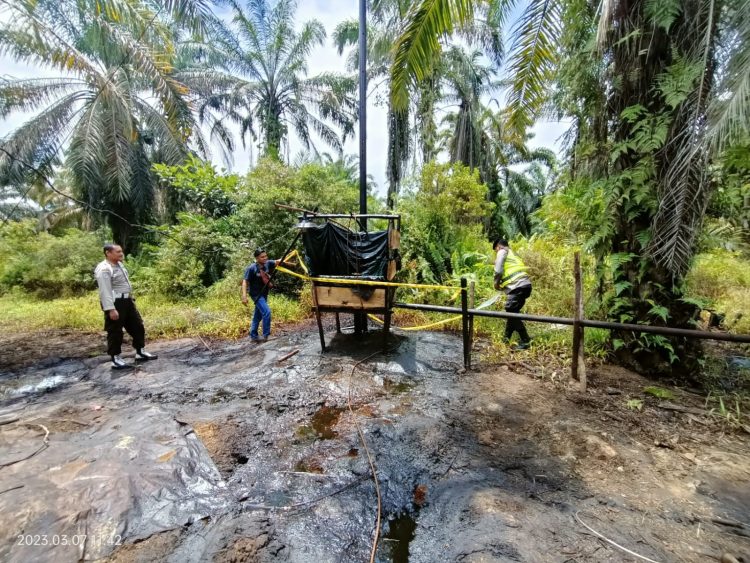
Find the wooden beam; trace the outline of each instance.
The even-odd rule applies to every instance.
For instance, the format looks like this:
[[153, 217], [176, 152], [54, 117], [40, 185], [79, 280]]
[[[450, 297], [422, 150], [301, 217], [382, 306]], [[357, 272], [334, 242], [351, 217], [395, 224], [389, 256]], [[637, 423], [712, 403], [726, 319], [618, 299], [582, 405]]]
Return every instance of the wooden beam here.
[[580, 253], [576, 252], [574, 256], [574, 276], [575, 286], [573, 340], [573, 352], [571, 370], [571, 374], [573, 379], [578, 381], [581, 391], [585, 391], [587, 387], [587, 383], [584, 354], [584, 329], [581, 323], [583, 316], [583, 303], [582, 280], [580, 262]]

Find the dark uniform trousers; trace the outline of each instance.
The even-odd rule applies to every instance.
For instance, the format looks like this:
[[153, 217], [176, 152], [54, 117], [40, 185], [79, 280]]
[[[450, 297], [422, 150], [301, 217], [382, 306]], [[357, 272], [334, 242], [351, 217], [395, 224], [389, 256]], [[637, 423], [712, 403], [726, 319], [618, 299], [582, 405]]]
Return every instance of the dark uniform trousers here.
[[123, 338], [123, 329], [125, 329], [132, 338], [133, 347], [138, 350], [145, 346], [145, 330], [142, 318], [137, 310], [134, 299], [128, 298], [117, 298], [114, 303], [119, 316], [119, 320], [113, 320], [109, 318], [108, 312], [104, 312], [105, 323], [104, 327], [107, 333], [108, 354], [112, 356], [120, 354]]
[[[532, 288], [530, 285], [517, 288], [510, 291], [507, 296], [505, 310], [512, 313], [519, 313], [528, 298], [531, 294]], [[505, 339], [509, 341], [512, 336], [513, 332], [518, 332], [521, 343], [528, 343], [530, 338], [522, 320], [508, 318], [506, 324]]]

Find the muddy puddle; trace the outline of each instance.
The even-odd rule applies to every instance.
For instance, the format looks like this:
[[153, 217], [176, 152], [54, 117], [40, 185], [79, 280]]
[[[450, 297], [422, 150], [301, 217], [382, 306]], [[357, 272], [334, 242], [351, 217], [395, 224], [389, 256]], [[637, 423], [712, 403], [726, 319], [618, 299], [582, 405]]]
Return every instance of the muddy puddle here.
[[272, 561], [309, 562], [370, 561], [380, 495], [381, 521], [376, 559], [380, 563], [459, 561], [636, 561], [590, 530], [653, 561], [714, 561], [727, 554], [750, 561], [749, 440], [704, 418], [660, 411], [648, 402], [638, 414], [625, 408], [625, 401], [648, 382], [631, 373], [603, 368], [590, 374], [592, 387], [586, 395], [518, 367], [513, 361], [462, 371], [460, 337], [444, 333], [394, 335], [386, 351], [361, 364], [352, 374], [355, 363], [382, 348], [382, 336], [328, 335], [330, 351], [321, 355], [316, 331], [287, 333], [259, 346], [246, 341], [205, 343], [190, 339], [154, 343], [159, 359], [126, 373], [110, 371], [105, 357], [77, 357], [68, 350], [51, 359], [0, 367], [0, 465], [0, 524], [0, 561]]

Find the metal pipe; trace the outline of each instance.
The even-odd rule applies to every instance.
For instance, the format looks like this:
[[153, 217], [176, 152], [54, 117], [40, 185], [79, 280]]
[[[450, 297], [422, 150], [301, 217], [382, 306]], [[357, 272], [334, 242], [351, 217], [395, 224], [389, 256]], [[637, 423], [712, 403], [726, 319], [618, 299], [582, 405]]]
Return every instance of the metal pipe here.
[[[367, 125], [366, 116], [367, 94], [367, 29], [366, 24], [367, 0], [359, 0], [359, 168], [360, 176], [359, 180], [360, 194], [360, 214], [365, 215], [367, 211], [367, 180], [366, 135]], [[362, 217], [360, 222], [363, 231], [367, 231], [367, 217]]]
[[[750, 335], [712, 332], [699, 330], [620, 323], [581, 319], [580, 324], [585, 327], [639, 332], [691, 338], [727, 341], [743, 343], [750, 343]], [[554, 317], [495, 311], [490, 311], [471, 309], [466, 312], [475, 316], [493, 318], [515, 318], [528, 321], [571, 326], [575, 325], [575, 320], [570, 318]], [[452, 314], [462, 314], [462, 309], [454, 307], [413, 304], [396, 302], [393, 307], [405, 309], [428, 311]]]
[[[357, 218], [361, 216], [361, 214], [334, 214], [320, 213], [316, 211], [297, 207], [279, 203], [274, 203], [275, 207], [292, 211], [300, 212], [311, 217], [326, 218], [350, 218], [352, 217]], [[400, 220], [401, 216], [398, 214], [364, 214], [368, 218], [376, 218]]]
[[[359, 223], [362, 232], [367, 232], [367, 161], [366, 140], [367, 122], [366, 117], [367, 95], [367, 32], [366, 22], [367, 0], [359, 0], [359, 133], [359, 166], [360, 212]], [[368, 322], [366, 313], [354, 313], [355, 333], [366, 332]]]
[[669, 336], [680, 336], [690, 338], [718, 340], [745, 343], [750, 343], [750, 335], [742, 334], [735, 334], [666, 327], [661, 327], [646, 325], [639, 325], [590, 320], [582, 320], [581, 324], [586, 327], [591, 328], [600, 328], [612, 330], [616, 330], [640, 332], [658, 334]]
[[467, 314], [468, 308], [467, 281], [465, 277], [461, 277], [461, 300], [462, 322], [463, 346], [464, 368], [469, 370], [470, 366], [470, 355], [469, 332], [469, 315]]
[[311, 215], [307, 218], [318, 218], [327, 219], [331, 218], [344, 219], [354, 218], [357, 219], [361, 218], [374, 219], [382, 219], [399, 220], [401, 215], [373, 214], [324, 214], [316, 213]]

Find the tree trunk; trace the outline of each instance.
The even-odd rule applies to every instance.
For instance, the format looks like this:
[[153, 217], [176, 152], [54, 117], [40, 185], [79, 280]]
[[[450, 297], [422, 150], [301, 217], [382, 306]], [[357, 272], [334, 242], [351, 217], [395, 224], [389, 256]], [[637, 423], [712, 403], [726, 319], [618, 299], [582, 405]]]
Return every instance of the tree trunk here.
[[[693, 329], [700, 309], [682, 301], [682, 279], [648, 257], [647, 251], [660, 196], [659, 181], [663, 180], [687, 126], [678, 108], [669, 110], [656, 82], [674, 62], [674, 56], [685, 52], [679, 40], [684, 23], [680, 20], [689, 17], [685, 9], [668, 30], [653, 24], [645, 14], [645, 1], [626, 0], [617, 4], [608, 41], [613, 58], [612, 77], [614, 86], [609, 97], [607, 110], [615, 144], [628, 147], [616, 159], [607, 178], [617, 219], [615, 232], [611, 237], [611, 260], [625, 261], [613, 268], [613, 282], [616, 294], [611, 300], [608, 314], [613, 320]], [[616, 354], [620, 362], [642, 373], [696, 376], [701, 347], [684, 339], [613, 333]], [[663, 144], [648, 148], [658, 136], [656, 131], [659, 126], [670, 127]], [[622, 112], [644, 107], [636, 117], [625, 118]], [[644, 141], [644, 128], [652, 127], [652, 138]]]

